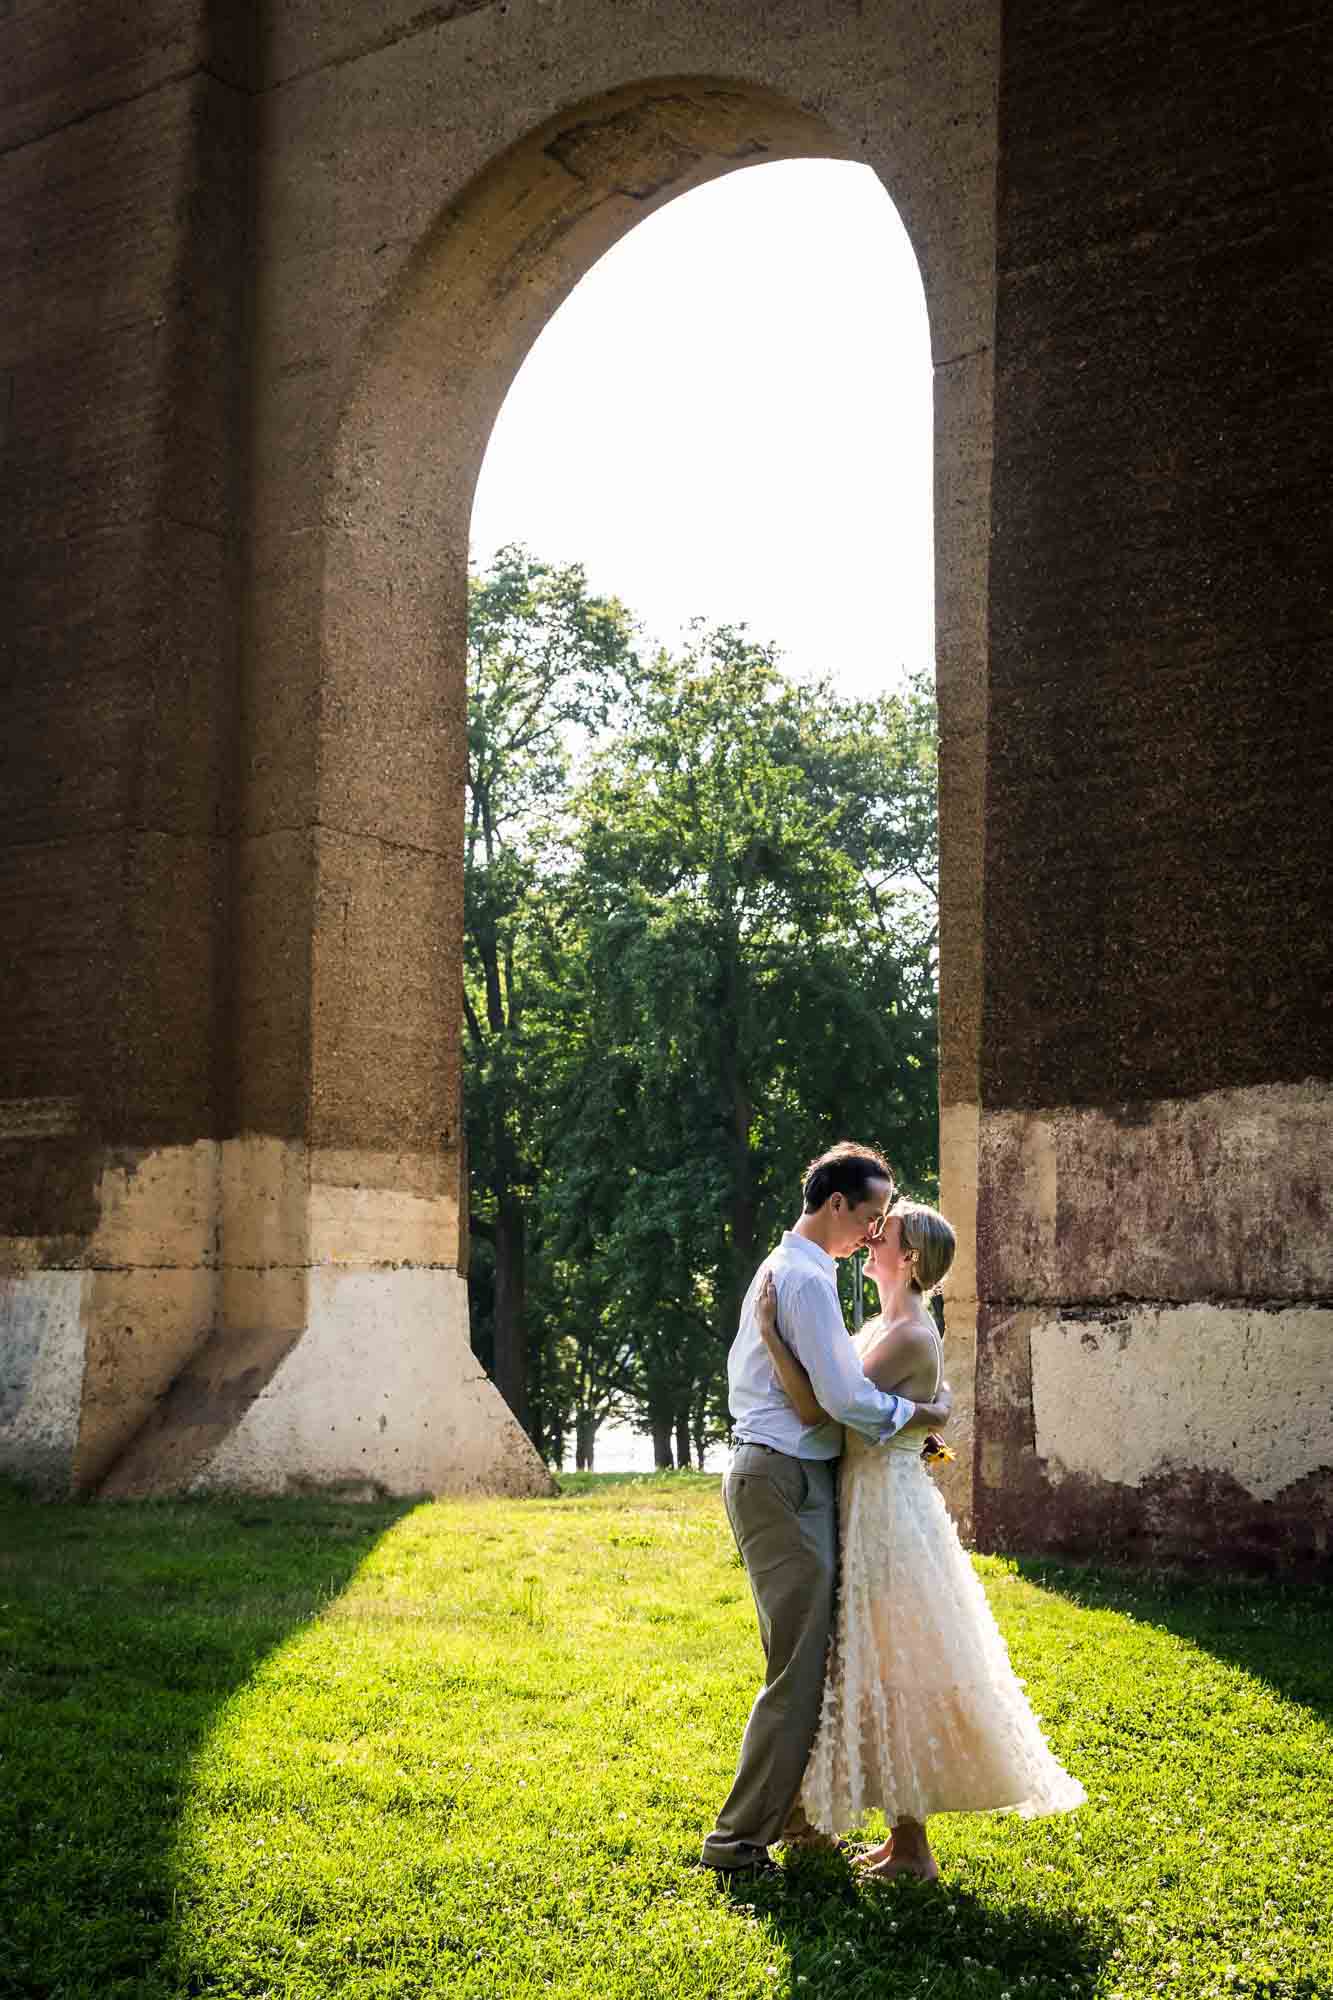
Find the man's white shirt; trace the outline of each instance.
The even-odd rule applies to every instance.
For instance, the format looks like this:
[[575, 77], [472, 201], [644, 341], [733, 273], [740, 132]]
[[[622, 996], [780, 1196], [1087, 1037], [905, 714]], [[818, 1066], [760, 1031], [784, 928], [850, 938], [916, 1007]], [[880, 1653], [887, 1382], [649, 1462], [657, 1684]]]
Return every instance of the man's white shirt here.
[[[837, 1291], [835, 1260], [818, 1246], [789, 1229], [755, 1275], [742, 1306], [739, 1328], [728, 1357], [729, 1404], [736, 1441], [763, 1444], [800, 1459], [829, 1460], [842, 1454], [844, 1425], [879, 1443], [899, 1432], [916, 1414], [915, 1402], [877, 1389], [864, 1374], [845, 1325]], [[814, 1394], [831, 1421], [815, 1426], [804, 1425], [785, 1393], [755, 1321], [754, 1303], [766, 1272], [771, 1270], [775, 1281], [779, 1332], [809, 1374]]]

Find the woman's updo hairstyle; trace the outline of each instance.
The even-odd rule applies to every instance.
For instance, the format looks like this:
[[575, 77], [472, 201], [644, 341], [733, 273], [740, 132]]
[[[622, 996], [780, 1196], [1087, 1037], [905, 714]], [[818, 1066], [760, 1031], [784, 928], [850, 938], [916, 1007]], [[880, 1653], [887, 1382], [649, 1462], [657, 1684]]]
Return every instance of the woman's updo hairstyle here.
[[902, 1248], [912, 1256], [911, 1290], [927, 1297], [937, 1289], [951, 1266], [956, 1251], [956, 1237], [953, 1228], [939, 1212], [927, 1205], [899, 1198], [889, 1212], [900, 1219]]

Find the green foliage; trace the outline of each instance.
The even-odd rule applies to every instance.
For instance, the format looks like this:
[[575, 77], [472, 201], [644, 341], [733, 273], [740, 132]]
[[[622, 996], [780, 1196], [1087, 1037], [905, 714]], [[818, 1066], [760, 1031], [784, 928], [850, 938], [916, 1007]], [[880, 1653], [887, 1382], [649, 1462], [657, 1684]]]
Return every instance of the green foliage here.
[[[543, 1181], [542, 1152], [552, 1079], [561, 1065], [567, 1027], [561, 989], [573, 941], [550, 879], [559, 852], [557, 819], [569, 792], [572, 749], [582, 735], [607, 726], [633, 662], [628, 614], [614, 601], [589, 596], [581, 568], [541, 565], [516, 548], [500, 551], [487, 578], [469, 581], [468, 774], [464, 890], [465, 1103], [474, 1235], [484, 1244], [473, 1275], [474, 1341], [521, 1421], [534, 1425], [528, 1349], [529, 1273], [534, 1196]], [[560, 1441], [543, 1433], [543, 1405], [565, 1406], [559, 1371], [538, 1341], [536, 1383], [544, 1398], [534, 1413], [538, 1442], [557, 1453]]]
[[[496, 1264], [480, 1256], [474, 1280], [474, 1340], [485, 1355], [488, 1283], [504, 1254], [502, 1183], [523, 1206], [535, 1433], [554, 1461], [563, 1435], [627, 1407], [654, 1435], [659, 1463], [699, 1454], [726, 1425], [724, 1363], [742, 1293], [757, 1260], [795, 1211], [803, 1163], [831, 1139], [855, 1135], [882, 1144], [907, 1184], [929, 1191], [936, 1152], [934, 705], [924, 685], [874, 704], [840, 701], [830, 687], [796, 688], [780, 674], [774, 653], [737, 628], [696, 629], [681, 655], [635, 656], [620, 612], [589, 607], [576, 572], [543, 597], [551, 573], [514, 550], [474, 592], [474, 783], [469, 819], [469, 1126], [480, 1229], [494, 1237]], [[507, 845], [487, 844], [500, 743], [513, 743], [530, 781], [505, 780]], [[534, 688], [551, 688], [557, 716], [537, 753]], [[586, 664], [589, 629], [599, 642], [599, 681]], [[548, 627], [567, 618], [574, 632], [558, 646]]]
[[789, 1863], [779, 1881], [723, 1889], [693, 1864], [726, 1789], [760, 1665], [752, 1606], [712, 1480], [675, 1474], [619, 1481], [579, 1478], [559, 1500], [372, 1506], [286, 1501], [50, 1507], [0, 1499], [0, 1993], [25, 2000], [521, 2000], [540, 1992], [559, 2000], [880, 2000], [898, 1994], [920, 2000], [1322, 2000], [1333, 1988], [1333, 1719], [1328, 1676], [1333, 1596], [1315, 1587], [978, 1561], [989, 1599], [1058, 1754], [1091, 1794], [1081, 1812], [1053, 1820], [947, 1816], [931, 1823], [944, 1883], [856, 1886], [838, 1862]]

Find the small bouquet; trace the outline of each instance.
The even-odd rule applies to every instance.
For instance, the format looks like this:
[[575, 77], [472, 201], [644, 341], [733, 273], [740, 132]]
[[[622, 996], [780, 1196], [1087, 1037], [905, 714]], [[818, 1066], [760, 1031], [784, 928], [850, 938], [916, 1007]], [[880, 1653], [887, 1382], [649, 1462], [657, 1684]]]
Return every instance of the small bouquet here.
[[921, 1455], [923, 1461], [929, 1465], [942, 1464], [956, 1461], [956, 1456], [938, 1433], [931, 1432], [927, 1434], [923, 1444]]

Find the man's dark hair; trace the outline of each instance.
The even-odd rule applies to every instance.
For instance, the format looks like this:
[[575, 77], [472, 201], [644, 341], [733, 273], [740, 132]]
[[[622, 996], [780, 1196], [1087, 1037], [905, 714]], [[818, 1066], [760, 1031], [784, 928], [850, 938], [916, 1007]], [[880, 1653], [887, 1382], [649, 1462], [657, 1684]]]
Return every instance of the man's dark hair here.
[[890, 1201], [895, 1193], [894, 1176], [886, 1158], [871, 1146], [842, 1140], [816, 1158], [806, 1169], [803, 1180], [803, 1204], [805, 1214], [813, 1213], [820, 1209], [834, 1193], [842, 1193], [853, 1206], [865, 1201], [871, 1181], [888, 1181]]

